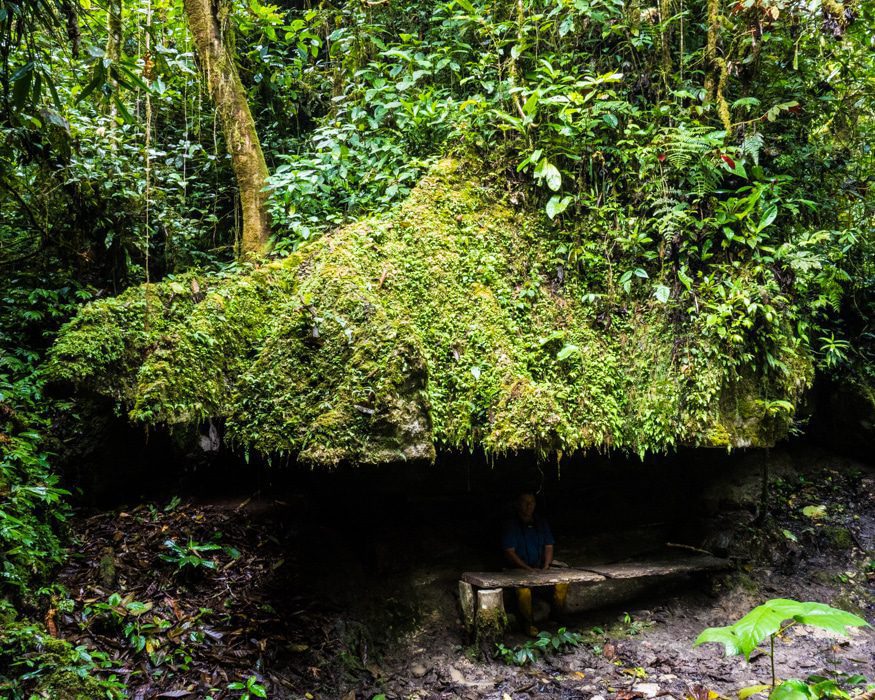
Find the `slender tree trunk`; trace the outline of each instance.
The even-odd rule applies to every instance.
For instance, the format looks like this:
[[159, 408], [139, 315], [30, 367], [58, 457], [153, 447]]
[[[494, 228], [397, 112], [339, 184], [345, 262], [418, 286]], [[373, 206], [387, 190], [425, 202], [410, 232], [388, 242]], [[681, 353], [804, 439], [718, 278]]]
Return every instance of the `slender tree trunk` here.
[[[105, 50], [105, 55], [112, 63], [115, 68], [120, 60], [121, 54], [122, 32], [122, 0], [110, 0], [107, 4], [107, 38]], [[108, 112], [112, 120], [109, 129], [114, 129], [118, 110], [115, 101], [110, 101]], [[118, 83], [114, 78], [110, 78], [109, 83], [112, 89], [114, 98], [118, 95]], [[112, 138], [111, 147], [115, 151], [116, 141]]]
[[121, 0], [108, 0], [107, 5], [107, 39], [105, 51], [106, 57], [115, 63], [119, 61], [121, 53], [122, 31], [122, 17], [123, 9]]
[[717, 63], [717, 48], [719, 28], [719, 0], [708, 0], [706, 20], [707, 26], [707, 38], [705, 50], [705, 83], [706, 99], [711, 100], [715, 99], [716, 87], [719, 76], [719, 67]]
[[[672, 69], [671, 50], [670, 46], [671, 40], [671, 29], [670, 25], [671, 13], [671, 4], [670, 0], [660, 0], [659, 4], [660, 14], [660, 21], [662, 25], [661, 40], [661, 57], [663, 77], [664, 83], [667, 87], [671, 85], [672, 77]], [[680, 60], [683, 61], [683, 55]]]
[[729, 106], [725, 96], [725, 92], [728, 80], [728, 69], [725, 59], [718, 55], [718, 41], [720, 29], [720, 0], [707, 0], [707, 38], [705, 50], [705, 64], [706, 76], [704, 85], [707, 101], [714, 100], [717, 104], [718, 115], [727, 133], [731, 130], [731, 122]]
[[226, 25], [228, 8], [223, 0], [184, 0], [184, 8], [203, 72], [217, 111], [238, 184], [242, 208], [243, 232], [240, 250], [241, 257], [250, 254], [260, 255], [266, 251], [270, 229], [270, 217], [266, 207], [266, 196], [264, 192], [268, 171], [244, 90], [235, 63]]

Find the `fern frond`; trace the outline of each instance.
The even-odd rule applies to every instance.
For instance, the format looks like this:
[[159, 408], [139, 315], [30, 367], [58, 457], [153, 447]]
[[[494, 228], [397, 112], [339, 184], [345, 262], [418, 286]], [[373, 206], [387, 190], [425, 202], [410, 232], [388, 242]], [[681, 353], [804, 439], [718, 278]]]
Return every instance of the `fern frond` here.
[[673, 196], [665, 196], [654, 201], [653, 218], [660, 236], [667, 242], [672, 242], [682, 233], [690, 229], [694, 223], [689, 208], [689, 204]]
[[667, 159], [672, 166], [679, 169], [684, 168], [692, 162], [701, 158], [720, 144], [722, 140], [715, 135], [721, 132], [714, 132], [710, 127], [681, 125], [677, 127], [664, 129], [662, 135], [662, 143]]
[[764, 142], [764, 138], [760, 132], [755, 132], [751, 134], [746, 135], [741, 145], [741, 154], [751, 157], [751, 158], [755, 164], [759, 165], [759, 156]]

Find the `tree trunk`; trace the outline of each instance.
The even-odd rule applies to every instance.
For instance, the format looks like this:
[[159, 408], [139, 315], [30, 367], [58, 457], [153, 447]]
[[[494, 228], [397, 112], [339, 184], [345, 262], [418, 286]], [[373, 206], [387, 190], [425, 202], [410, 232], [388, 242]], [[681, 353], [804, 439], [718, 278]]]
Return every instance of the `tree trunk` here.
[[258, 255], [266, 251], [270, 229], [270, 217], [266, 207], [266, 195], [264, 191], [268, 171], [244, 90], [234, 60], [228, 39], [227, 14], [230, 10], [222, 0], [184, 0], [184, 7], [189, 26], [194, 39], [201, 66], [217, 111], [238, 184], [242, 208], [243, 230], [240, 252], [241, 257], [251, 254]]
[[[672, 69], [671, 50], [670, 46], [671, 40], [671, 4], [670, 0], [660, 0], [659, 4], [660, 12], [660, 22], [662, 26], [661, 37], [661, 56], [663, 79], [664, 83], [667, 87], [671, 86], [672, 80]], [[683, 56], [681, 56], [681, 62], [683, 62]]]
[[121, 53], [122, 33], [122, 15], [123, 13], [122, 0], [109, 0], [107, 3], [107, 38], [105, 52], [106, 57], [115, 64], [119, 62]]
[[720, 0], [707, 0], [707, 38], [705, 50], [705, 64], [706, 76], [704, 85], [707, 101], [716, 100], [718, 115], [724, 128], [729, 136], [731, 129], [731, 117], [728, 103], [725, 96], [726, 87], [728, 82], [728, 68], [725, 58], [718, 55], [717, 51], [720, 28]]
[[[107, 36], [105, 51], [106, 58], [111, 62], [116, 71], [121, 55], [122, 33], [122, 0], [109, 0], [107, 4], [107, 20], [106, 24]], [[109, 100], [108, 113], [111, 118], [109, 128], [114, 131], [116, 126], [117, 106], [114, 100]], [[118, 97], [118, 81], [111, 76], [108, 81], [112, 89], [112, 97]], [[113, 137], [110, 141], [110, 147], [114, 152], [117, 147], [117, 140]]]

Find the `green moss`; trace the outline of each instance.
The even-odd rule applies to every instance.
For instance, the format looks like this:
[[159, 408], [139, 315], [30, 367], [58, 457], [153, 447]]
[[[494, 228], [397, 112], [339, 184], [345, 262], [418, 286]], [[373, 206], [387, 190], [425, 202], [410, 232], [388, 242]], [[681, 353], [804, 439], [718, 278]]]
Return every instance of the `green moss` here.
[[[240, 445], [266, 453], [287, 452], [316, 464], [433, 459], [436, 447], [482, 448], [490, 454], [532, 449], [542, 456], [579, 450], [617, 448], [642, 453], [688, 444], [731, 446], [771, 444], [786, 434], [795, 403], [811, 378], [811, 357], [788, 342], [771, 359], [784, 371], [753, 371], [753, 338], [730, 341], [715, 337], [703, 321], [679, 322], [674, 309], [645, 293], [635, 295], [613, 287], [611, 267], [596, 257], [558, 273], [556, 252], [571, 236], [597, 243], [584, 218], [573, 231], [554, 229], [542, 216], [512, 204], [503, 190], [469, 165], [445, 159], [420, 184], [393, 218], [363, 220], [307, 244], [295, 256], [225, 278], [195, 275], [138, 289], [90, 305], [64, 329], [51, 355], [55, 377], [112, 396], [129, 408], [132, 420], [177, 423], [223, 416], [230, 437]], [[633, 258], [614, 265], [634, 265]]]
[[853, 537], [848, 529], [840, 526], [825, 526], [822, 531], [825, 538], [831, 547], [835, 549], [844, 550], [852, 549], [855, 545]]
[[35, 696], [39, 698], [46, 698], [52, 700], [93, 700], [106, 697], [106, 689], [100, 682], [89, 676], [81, 676], [71, 670], [63, 669], [54, 672], [41, 681], [37, 687]]
[[[118, 696], [118, 683], [113, 679], [102, 681], [95, 675], [98, 671], [95, 660], [82, 652], [83, 647], [75, 647], [67, 641], [50, 636], [43, 627], [23, 621], [17, 621], [9, 617], [0, 628], [0, 679], [9, 680], [15, 697], [44, 698], [52, 700], [90, 700]], [[13, 662], [20, 662], [24, 659], [27, 665], [21, 667], [27, 669], [29, 673], [19, 678], [3, 679], [2, 668]]]
[[475, 645], [481, 649], [493, 651], [495, 643], [503, 639], [505, 632], [508, 627], [508, 617], [505, 610], [496, 608], [494, 609], [478, 610], [475, 629]]

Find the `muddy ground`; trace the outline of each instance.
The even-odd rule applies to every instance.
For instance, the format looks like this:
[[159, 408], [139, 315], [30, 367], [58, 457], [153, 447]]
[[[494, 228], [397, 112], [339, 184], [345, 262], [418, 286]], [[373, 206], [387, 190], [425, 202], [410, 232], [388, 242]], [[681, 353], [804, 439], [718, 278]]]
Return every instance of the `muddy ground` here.
[[[875, 472], [861, 465], [833, 459], [811, 460], [802, 470], [789, 458], [772, 457], [771, 517], [757, 524], [758, 471], [747, 466], [711, 488], [718, 495], [701, 545], [732, 558], [734, 567], [727, 574], [656, 581], [634, 600], [573, 615], [561, 625], [582, 634], [579, 645], [519, 668], [487, 656], [468, 638], [461, 623], [456, 594], [460, 571], [485, 566], [482, 538], [469, 537], [471, 522], [457, 517], [416, 526], [417, 506], [402, 532], [385, 512], [385, 503], [342, 517], [320, 517], [304, 493], [204, 501], [165, 499], [102, 512], [82, 512], [74, 525], [78, 540], [75, 555], [59, 577], [77, 604], [56, 616], [60, 636], [110, 653], [115, 663], [110, 671], [126, 681], [131, 697], [239, 698], [229, 685], [252, 678], [272, 698], [462, 698], [469, 699], [690, 697], [707, 700], [709, 691], [727, 695], [770, 678], [769, 655], [756, 651], [749, 663], [738, 657], [725, 658], [718, 644], [692, 645], [704, 627], [729, 624], [768, 598], [782, 597], [827, 602], [875, 621]], [[875, 636], [869, 628], [839, 639], [808, 627], [793, 627], [777, 643], [777, 676], [804, 678], [812, 674], [875, 680]], [[561, 557], [575, 563], [595, 556], [583, 537], [570, 537]], [[503, 642], [510, 649], [527, 639], [511, 630]], [[541, 628], [554, 633], [560, 624], [547, 620]], [[613, 530], [622, 539], [622, 521]]]

